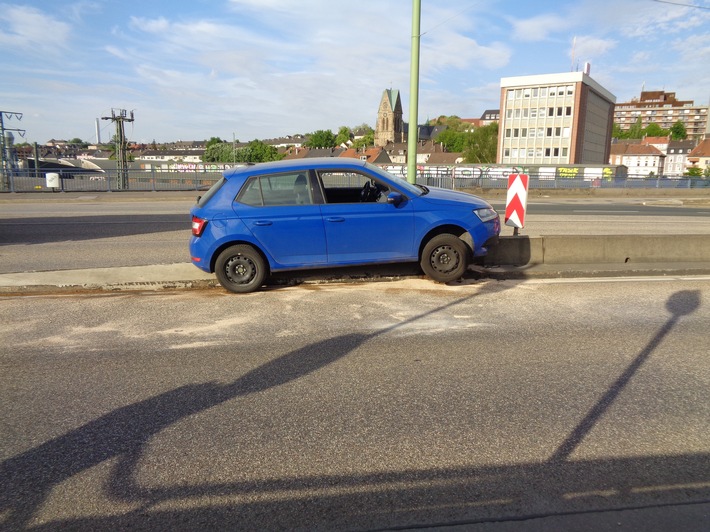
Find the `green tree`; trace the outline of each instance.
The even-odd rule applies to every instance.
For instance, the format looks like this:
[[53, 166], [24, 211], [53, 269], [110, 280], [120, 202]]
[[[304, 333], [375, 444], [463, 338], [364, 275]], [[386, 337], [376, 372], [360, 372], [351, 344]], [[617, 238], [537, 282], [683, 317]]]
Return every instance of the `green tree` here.
[[693, 177], [702, 177], [703, 173], [703, 171], [700, 167], [696, 167], [694, 166], [689, 168], [684, 172], [684, 176]]
[[669, 131], [662, 128], [656, 123], [650, 123], [644, 130], [644, 135], [651, 137], [668, 137]]
[[495, 163], [497, 154], [498, 136], [498, 123], [495, 122], [490, 124], [476, 129], [466, 137], [466, 145], [463, 151], [464, 158], [466, 163], [483, 164], [490, 164]]
[[670, 132], [672, 140], [683, 140], [687, 139], [687, 130], [684, 124], [681, 120], [677, 120], [671, 127]]
[[209, 148], [211, 145], [227, 142], [218, 137], [212, 137], [205, 143], [206, 148]]
[[308, 141], [303, 145], [310, 148], [332, 148], [336, 146], [336, 137], [331, 130], [318, 130], [308, 135], [309, 137]]
[[472, 133], [461, 132], [450, 128], [447, 128], [438, 135], [435, 141], [443, 144], [447, 151], [453, 153], [462, 153], [466, 146], [468, 137], [472, 136]]
[[613, 123], [612, 137], [618, 139], [625, 139], [627, 135], [627, 132], [623, 130], [619, 124], [617, 123]]
[[350, 129], [346, 126], [341, 126], [335, 139], [335, 145], [338, 146], [345, 144], [351, 139], [352, 134]]
[[371, 129], [362, 137], [358, 139], [354, 140], [352, 147], [356, 149], [368, 148], [374, 146], [374, 136], [375, 132]]
[[642, 120], [641, 117], [638, 117], [635, 123], [628, 130], [625, 138], [630, 139], [641, 139], [643, 136]]
[[254, 163], [280, 160], [282, 157], [274, 146], [269, 145], [259, 140], [253, 140], [246, 146], [240, 149], [236, 150], [236, 162], [249, 162]]
[[203, 162], [236, 162], [236, 152], [232, 143], [221, 142], [213, 143], [207, 146], [204, 154], [202, 158]]

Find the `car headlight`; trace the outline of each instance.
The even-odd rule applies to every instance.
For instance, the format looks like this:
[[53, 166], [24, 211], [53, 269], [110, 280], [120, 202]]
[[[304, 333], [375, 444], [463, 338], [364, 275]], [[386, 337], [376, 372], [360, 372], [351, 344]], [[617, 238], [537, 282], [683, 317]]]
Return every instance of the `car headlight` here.
[[479, 218], [482, 222], [486, 222], [494, 219], [498, 217], [498, 213], [492, 208], [480, 208], [473, 211]]

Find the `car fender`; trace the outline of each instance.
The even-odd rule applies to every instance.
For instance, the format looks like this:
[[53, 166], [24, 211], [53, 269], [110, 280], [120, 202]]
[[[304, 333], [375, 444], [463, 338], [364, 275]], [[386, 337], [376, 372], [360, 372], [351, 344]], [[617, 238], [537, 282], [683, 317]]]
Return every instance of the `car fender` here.
[[223, 218], [210, 221], [208, 228], [212, 236], [212, 243], [208, 249], [203, 251], [201, 255], [210, 257], [210, 271], [214, 271], [214, 265], [217, 257], [223, 250], [232, 245], [241, 244], [246, 244], [250, 245], [260, 252], [269, 265], [270, 269], [278, 268], [278, 264], [274, 260], [272, 256], [261, 246], [260, 242], [256, 239], [243, 221], [237, 218]]

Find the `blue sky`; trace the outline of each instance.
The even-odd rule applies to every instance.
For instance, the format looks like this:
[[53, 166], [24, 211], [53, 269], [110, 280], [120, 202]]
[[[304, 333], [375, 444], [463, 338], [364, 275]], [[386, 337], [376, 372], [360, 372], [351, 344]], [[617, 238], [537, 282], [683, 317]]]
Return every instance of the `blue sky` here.
[[[244, 141], [364, 124], [374, 125], [383, 89], [400, 89], [405, 117], [408, 121], [412, 4], [410, 0], [362, 0], [344, 3], [330, 0], [122, 0], [36, 0], [13, 2], [0, 0], [0, 110], [24, 113], [21, 121], [5, 118], [5, 127], [26, 129], [25, 141], [43, 143], [52, 138], [95, 140], [95, 119], [110, 115], [112, 107], [135, 111], [135, 121], [125, 125], [128, 139], [139, 142], [208, 139], [213, 136]], [[706, 105], [710, 99], [710, 0], [540, 0], [422, 0], [419, 122], [444, 114], [472, 118], [499, 107], [500, 78], [581, 70], [590, 61], [592, 78], [613, 93], [619, 103], [637, 96], [644, 89], [673, 91], [682, 99]], [[101, 120], [102, 140], [108, 140], [115, 131], [111, 121]]]

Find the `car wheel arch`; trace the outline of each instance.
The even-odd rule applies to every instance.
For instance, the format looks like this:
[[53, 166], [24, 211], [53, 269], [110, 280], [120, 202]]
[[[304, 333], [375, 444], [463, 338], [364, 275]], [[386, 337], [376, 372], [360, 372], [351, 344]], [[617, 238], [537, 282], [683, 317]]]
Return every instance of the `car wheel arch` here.
[[466, 245], [469, 255], [469, 259], [473, 257], [474, 243], [472, 235], [462, 227], [455, 225], [444, 225], [432, 229], [422, 238], [419, 245], [418, 256], [421, 259], [424, 248], [430, 240], [436, 236], [443, 234], [451, 234], [456, 236], [462, 240]]
[[270, 273], [271, 265], [268, 257], [260, 247], [249, 241], [243, 240], [232, 240], [225, 242], [215, 249], [211, 257], [210, 264], [210, 272], [213, 273], [215, 272], [217, 258], [227, 248], [237, 245], [244, 245], [249, 246], [261, 255], [267, 269], [267, 277]]

